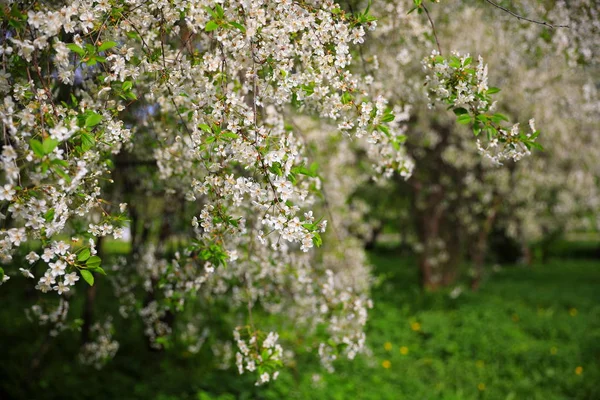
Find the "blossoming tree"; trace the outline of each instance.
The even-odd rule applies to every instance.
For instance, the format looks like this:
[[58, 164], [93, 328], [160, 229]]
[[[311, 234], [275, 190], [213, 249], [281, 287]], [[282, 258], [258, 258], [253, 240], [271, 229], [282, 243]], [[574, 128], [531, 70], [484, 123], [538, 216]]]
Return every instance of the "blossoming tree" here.
[[[108, 280], [118, 299], [121, 318], [141, 317], [151, 347], [160, 349], [183, 343], [191, 353], [209, 347], [222, 367], [234, 361], [240, 373], [257, 372], [257, 385], [277, 378], [277, 369], [287, 356], [274, 331], [264, 331], [253, 321], [253, 310], [282, 316], [282, 327], [302, 327], [308, 347], [316, 349], [327, 369], [340, 357], [352, 358], [365, 347], [364, 327], [369, 305], [369, 272], [364, 254], [351, 232], [361, 221], [360, 209], [347, 218], [346, 198], [368, 174], [387, 178], [397, 172], [406, 179], [413, 171], [413, 160], [405, 150], [407, 108], [389, 97], [386, 88], [363, 69], [360, 46], [377, 24], [367, 5], [355, 12], [331, 1], [295, 0], [78, 0], [42, 2], [9, 2], [0, 7], [2, 25], [0, 89], [4, 99], [0, 107], [3, 135], [1, 185], [0, 259], [7, 265], [0, 271], [0, 281], [5, 283], [20, 272], [47, 301], [30, 306], [29, 317], [49, 326], [49, 337], [78, 325], [68, 311], [69, 300], [83, 291], [86, 303], [82, 323], [82, 361], [99, 366], [117, 351], [110, 317], [93, 316], [98, 284]], [[537, 134], [506, 125], [492, 110], [494, 89], [487, 86], [487, 68], [482, 61], [458, 55], [446, 58], [434, 53], [426, 62], [431, 99], [448, 105], [459, 118], [485, 137], [478, 149], [494, 161], [516, 160], [529, 153]], [[110, 257], [109, 240], [121, 238], [130, 231], [128, 252], [120, 258]], [[368, 161], [365, 169], [354, 170], [359, 155]]]
[[[366, 57], [379, 84], [395, 79], [402, 84], [386, 86], [385, 95], [396, 103], [406, 102], [412, 106], [407, 148], [417, 167], [411, 178], [387, 189], [389, 193], [410, 199], [412, 206], [405, 228], [415, 233], [414, 247], [420, 255], [420, 267], [423, 285], [432, 288], [454, 284], [464, 254], [469, 253], [474, 266], [472, 287], [479, 286], [489, 235], [493, 228], [502, 229], [525, 247], [549, 234], [584, 225], [588, 229], [597, 229], [598, 197], [597, 140], [598, 99], [596, 87], [597, 61], [589, 50], [599, 42], [597, 24], [591, 21], [598, 13], [598, 7], [586, 1], [550, 4], [523, 2], [512, 5], [522, 15], [544, 16], [551, 22], [537, 21], [522, 22], [498, 7], [483, 7], [469, 1], [458, 6], [448, 3], [428, 5], [417, 1], [413, 4], [389, 2], [378, 3], [374, 12], [389, 17], [380, 19], [375, 42], [386, 48], [384, 52], [372, 45]], [[540, 139], [545, 150], [515, 163], [526, 152], [493, 154], [498, 148], [503, 149], [502, 135], [484, 145], [472, 140], [473, 132], [480, 138], [495, 130], [494, 125], [509, 119], [529, 123], [530, 129], [525, 138], [537, 138], [536, 120], [545, 133]], [[439, 57], [439, 51], [448, 52], [451, 48], [484, 55], [494, 68], [489, 72], [481, 62], [473, 68], [475, 57], [457, 54], [448, 61]], [[428, 108], [435, 107], [435, 102], [424, 102], [423, 91], [429, 92], [430, 100], [440, 100], [456, 112], [458, 124], [447, 114], [439, 112], [433, 118]], [[504, 88], [492, 101], [484, 102], [472, 94], [497, 92], [488, 82]], [[519, 135], [519, 125], [514, 125], [506, 131], [509, 138]], [[530, 149], [539, 148], [538, 142], [520, 141]], [[428, 77], [424, 89], [420, 71], [423, 67]], [[464, 79], [469, 69], [473, 71], [472, 80]], [[483, 114], [473, 116], [466, 112], [473, 109]], [[584, 36], [577, 34], [582, 29], [588, 33]]]

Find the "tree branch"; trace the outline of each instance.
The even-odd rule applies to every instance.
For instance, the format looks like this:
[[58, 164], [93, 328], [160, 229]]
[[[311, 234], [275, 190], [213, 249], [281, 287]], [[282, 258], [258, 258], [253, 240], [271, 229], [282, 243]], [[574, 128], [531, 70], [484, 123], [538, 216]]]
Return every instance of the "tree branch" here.
[[484, 0], [493, 6], [515, 17], [520, 20], [523, 20], [529, 22], [546, 26], [552, 29], [559, 28], [569, 28], [569, 26], [567, 25], [554, 25], [549, 23], [545, 21], [539, 21], [530, 19], [517, 14], [514, 12], [498, 4], [491, 0]]
[[430, 15], [428, 10], [423, 3], [421, 6], [425, 12], [430, 23], [432, 28], [433, 34], [435, 39], [439, 54], [441, 55], [442, 53], [441, 48], [437, 35], [434, 23]]

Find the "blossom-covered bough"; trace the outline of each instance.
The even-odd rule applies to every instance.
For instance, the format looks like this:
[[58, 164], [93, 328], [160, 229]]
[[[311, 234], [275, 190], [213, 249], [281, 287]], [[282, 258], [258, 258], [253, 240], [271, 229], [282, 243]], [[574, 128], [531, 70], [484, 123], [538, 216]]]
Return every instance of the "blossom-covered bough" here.
[[[252, 319], [253, 308], [279, 316], [302, 329], [328, 369], [339, 356], [352, 358], [364, 348], [370, 276], [364, 254], [351, 232], [362, 213], [346, 218], [346, 198], [367, 176], [364, 170], [354, 178], [339, 168], [352, 169], [356, 152], [366, 155], [370, 173], [390, 177], [395, 171], [408, 178], [414, 162], [404, 151], [406, 108], [392, 102], [354, 60], [367, 32], [377, 27], [369, 8], [353, 13], [331, 1], [277, 0], [80, 0], [10, 2], [1, 6], [0, 85], [3, 138], [0, 195], [0, 257], [7, 266], [0, 271], [3, 283], [20, 271], [45, 296], [60, 296], [59, 311], [44, 311], [34, 304], [33, 316], [60, 315], [43, 319], [67, 328], [66, 301], [87, 283], [82, 360], [98, 367], [116, 352], [111, 319], [92, 325], [97, 280], [109, 280], [118, 299], [121, 317], [141, 316], [151, 346], [159, 349], [184, 343], [192, 353], [210, 347], [224, 367], [235, 361], [240, 372], [257, 372], [259, 385], [277, 377], [276, 370], [287, 356], [278, 343], [278, 334], [262, 332]], [[533, 143], [536, 136], [501, 127], [499, 114], [489, 114], [491, 88], [487, 88], [484, 64], [472, 69], [466, 57], [445, 59], [435, 54], [425, 65], [431, 70], [428, 83], [433, 99], [448, 103], [459, 117], [487, 136], [480, 148], [494, 160], [519, 159]], [[123, 257], [107, 262], [109, 240], [122, 238], [129, 231], [130, 250]], [[236, 334], [211, 331], [216, 317], [226, 321]], [[327, 245], [317, 252], [327, 227]]]

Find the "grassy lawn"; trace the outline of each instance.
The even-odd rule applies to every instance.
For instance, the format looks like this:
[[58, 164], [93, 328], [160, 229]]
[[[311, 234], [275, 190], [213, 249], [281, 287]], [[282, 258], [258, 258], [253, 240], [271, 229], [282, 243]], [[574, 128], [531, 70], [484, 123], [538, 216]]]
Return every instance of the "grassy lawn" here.
[[263, 393], [267, 398], [345, 399], [600, 399], [600, 261], [555, 260], [532, 268], [508, 267], [494, 273], [478, 293], [464, 292], [453, 300], [448, 293], [424, 294], [418, 291], [415, 268], [392, 254], [379, 254], [372, 257], [376, 274], [383, 281], [374, 291], [375, 306], [370, 317], [368, 341], [373, 354], [349, 364], [341, 365], [335, 375], [324, 374], [308, 365], [298, 365], [302, 374], [298, 380], [287, 373], [277, 385]]
[[[391, 253], [372, 254], [377, 284], [373, 291], [375, 306], [371, 312], [368, 328], [368, 344], [372, 354], [338, 364], [336, 373], [328, 374], [319, 366], [314, 357], [300, 354], [296, 368], [284, 370], [275, 384], [258, 388], [253, 386], [253, 376], [238, 376], [234, 369], [217, 373], [206, 360], [211, 356], [208, 347], [205, 354], [190, 358], [176, 352], [151, 352], [145, 343], [139, 322], [133, 320], [119, 323], [117, 330], [121, 346], [114, 360], [101, 370], [80, 366], [74, 359], [80, 342], [76, 332], [60, 336], [44, 360], [43, 368], [31, 377], [30, 361], [40, 346], [41, 330], [25, 320], [22, 310], [31, 294], [16, 286], [2, 286], [0, 293], [0, 399], [155, 399], [159, 400], [258, 399], [541, 399], [600, 399], [600, 261], [583, 259], [555, 260], [529, 268], [509, 266], [491, 274], [477, 294], [465, 289], [459, 296], [450, 296], [451, 290], [438, 293], [423, 293], [418, 289], [415, 263]], [[116, 308], [116, 303], [109, 297], [96, 305], [101, 309]], [[82, 305], [74, 302], [72, 312], [80, 316]], [[99, 291], [110, 292], [107, 282], [100, 281]]]

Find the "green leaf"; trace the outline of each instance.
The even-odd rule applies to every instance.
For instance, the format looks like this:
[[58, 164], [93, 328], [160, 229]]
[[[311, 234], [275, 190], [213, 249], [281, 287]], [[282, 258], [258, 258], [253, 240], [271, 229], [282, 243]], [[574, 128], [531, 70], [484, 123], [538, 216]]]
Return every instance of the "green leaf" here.
[[70, 177], [64, 170], [61, 166], [57, 165], [53, 165], [52, 168], [54, 171], [56, 173], [62, 178], [69, 183], [71, 182], [71, 178]]
[[223, 135], [220, 135], [224, 138], [233, 139], [233, 140], [238, 139], [238, 135], [233, 132], [228, 131], [221, 134]]
[[86, 266], [89, 268], [96, 268], [100, 266], [101, 262], [101, 258], [97, 256], [93, 256], [86, 260]]
[[242, 33], [246, 33], [246, 27], [241, 24], [237, 22], [230, 22], [230, 25], [236, 28], [242, 32]]
[[455, 68], [460, 68], [461, 66], [461, 62], [459, 58], [455, 56], [451, 56], [450, 58], [449, 65], [450, 67]]
[[350, 93], [346, 92], [344, 92], [341, 97], [341, 100], [342, 104], [346, 104], [350, 103], [353, 99], [353, 97]]
[[4, 271], [2, 267], [0, 267], [0, 283], [4, 282], [3, 281], [4, 275]]
[[83, 262], [89, 259], [91, 255], [90, 249], [88, 248], [84, 248], [79, 254], [78, 252], [77, 259], [78, 261]]
[[51, 207], [44, 215], [44, 220], [47, 222], [49, 222], [53, 220], [55, 214], [55, 210], [52, 208]]
[[466, 108], [462, 108], [458, 107], [460, 108], [454, 108], [453, 111], [457, 116], [461, 115], [468, 114], [468, 110], [464, 109]]
[[76, 53], [82, 57], [86, 54], [85, 50], [80, 47], [74, 43], [70, 43], [65, 46], [68, 48], [72, 51]]
[[98, 46], [98, 52], [100, 52], [105, 51], [114, 47], [117, 46], [117, 43], [113, 41], [106, 41], [108, 42], [104, 42], [99, 48]]
[[210, 127], [206, 124], [199, 124], [198, 127], [204, 131], [208, 133], [211, 133], [212, 132]]
[[501, 89], [500, 89], [496, 87], [489, 87], [487, 91], [485, 92], [488, 94], [494, 94], [500, 92]]
[[53, 159], [51, 162], [52, 165], [59, 165], [65, 168], [68, 168], [69, 166], [68, 162], [64, 161], [66, 160], [57, 159]]
[[107, 275], [104, 269], [98, 266], [96, 267], [89, 268], [90, 271], [97, 272], [105, 276]]
[[314, 244], [317, 248], [321, 246], [323, 242], [321, 237], [319, 233], [315, 232], [313, 232], [314, 235], [312, 239]]
[[472, 118], [470, 115], [466, 114], [461, 114], [463, 115], [459, 115], [457, 119], [457, 122], [461, 124], [467, 124], [471, 123], [472, 119]]
[[95, 126], [99, 124], [102, 121], [103, 117], [102, 115], [96, 113], [92, 113], [86, 118], [85, 122], [85, 126], [90, 128]]
[[532, 147], [539, 150], [543, 151], [544, 149], [542, 145], [538, 143], [533, 141], [528, 141], [530, 142], [525, 142], [527, 143]]
[[35, 139], [31, 139], [29, 142], [31, 148], [35, 155], [39, 157], [43, 157], [45, 155], [44, 148], [41, 142]]
[[390, 122], [394, 120], [395, 118], [395, 116], [393, 114], [389, 113], [383, 116], [381, 120], [383, 122]]
[[492, 116], [492, 122], [493, 120], [496, 124], [497, 123], [502, 120], [505, 121], [509, 121], [509, 118], [503, 114], [497, 113]]
[[82, 269], [79, 270], [79, 271], [84, 280], [91, 286], [95, 285], [94, 284], [94, 279], [93, 275], [90, 271]]
[[390, 131], [388, 127], [384, 125], [377, 125], [377, 129], [388, 136], [390, 135]]
[[95, 145], [95, 141], [94, 137], [87, 133], [82, 133], [81, 138], [81, 143], [82, 141], [81, 147], [84, 152], [88, 151], [90, 149]]
[[124, 81], [122, 85], [122, 89], [125, 91], [127, 91], [131, 90], [133, 86], [133, 82], [131, 81]]
[[269, 168], [272, 173], [278, 176], [283, 176], [283, 171], [280, 164], [281, 163], [275, 162]]
[[215, 22], [211, 20], [206, 24], [205, 29], [206, 32], [210, 32], [213, 31], [218, 28], [218, 24]]
[[57, 146], [59, 142], [58, 140], [50, 138], [46, 138], [43, 143], [42, 147], [45, 154], [50, 154]]

